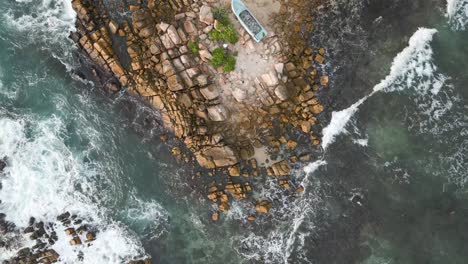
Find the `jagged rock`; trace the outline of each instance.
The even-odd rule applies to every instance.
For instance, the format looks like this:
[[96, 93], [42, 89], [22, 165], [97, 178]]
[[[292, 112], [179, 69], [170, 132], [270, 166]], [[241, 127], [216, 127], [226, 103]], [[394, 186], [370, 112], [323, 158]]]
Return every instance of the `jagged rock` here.
[[[196, 77], [197, 84], [201, 87], [206, 86], [208, 83], [208, 76], [204, 74], [202, 74]], [[210, 100], [209, 98], [208, 100]], [[211, 94], [211, 91], [210, 92]]]
[[175, 75], [173, 75], [169, 77], [167, 81], [168, 86], [171, 91], [178, 91], [184, 89], [184, 85], [183, 87], [182, 82], [179, 76]]
[[161, 41], [166, 49], [171, 49], [175, 47], [175, 46], [170, 37], [168, 34], [168, 33], [164, 34], [160, 36]]
[[[200, 92], [206, 100], [211, 100], [215, 99], [219, 96], [219, 92], [216, 86], [214, 85], [210, 85], [208, 86], [200, 89]], [[221, 121], [222, 121], [227, 118], [227, 117], [222, 120], [218, 120]], [[211, 111], [209, 110], [208, 110], [209, 112]], [[213, 109], [212, 111], [214, 111]], [[214, 121], [216, 121], [215, 119]]]
[[214, 221], [218, 221], [219, 219], [219, 213], [218, 212], [214, 212], [212, 216], [212, 220]]
[[296, 148], [298, 144], [298, 143], [292, 140], [288, 140], [287, 145], [288, 148], [291, 149], [291, 150]]
[[274, 175], [278, 177], [282, 176], [286, 176], [291, 170], [291, 168], [288, 161], [286, 160], [285, 160], [275, 163], [270, 167], [273, 174]]
[[74, 245], [78, 245], [82, 244], [81, 239], [78, 237], [74, 237], [73, 239], [69, 241], [69, 244], [73, 246]]
[[315, 61], [319, 63], [320, 64], [322, 64], [325, 60], [325, 59], [322, 55], [318, 54], [315, 56]]
[[283, 85], [278, 85], [275, 89], [275, 94], [280, 100], [284, 101], [288, 99], [289, 99], [290, 96], [288, 91], [286, 87]]
[[6, 168], [7, 164], [5, 160], [6, 159], [1, 159], [0, 162], [0, 172], [1, 172]]
[[167, 29], [167, 33], [170, 38], [175, 45], [179, 45], [183, 42], [182, 41], [178, 33], [176, 28], [172, 25], [170, 25]]
[[183, 25], [184, 27], [185, 32], [190, 35], [197, 35], [198, 33], [196, 26], [189, 20], [185, 21]]
[[275, 69], [278, 74], [282, 75], [284, 71], [284, 63], [278, 63], [274, 65]]
[[222, 203], [218, 205], [218, 209], [223, 212], [225, 212], [229, 210], [229, 204], [227, 203]]
[[200, 10], [199, 17], [200, 21], [208, 25], [212, 25], [214, 23], [214, 19], [211, 7], [208, 5], [203, 5]]
[[233, 166], [228, 169], [228, 173], [229, 175], [234, 177], [236, 176], [240, 176], [240, 167], [239, 165], [235, 165]]
[[69, 228], [65, 230], [65, 233], [68, 235], [74, 235], [76, 232], [74, 228]]
[[305, 191], [303, 190], [305, 190], [303, 186], [299, 186], [295, 191], [297, 193], [301, 193]]
[[221, 105], [215, 105], [207, 108], [208, 114], [208, 118], [209, 116], [210, 120], [218, 122], [223, 121], [225, 121], [229, 116], [228, 110], [223, 106]]
[[212, 58], [212, 57], [211, 53], [207, 50], [200, 50], [199, 53], [201, 59], [206, 62], [211, 60]]
[[196, 157], [201, 166], [208, 168], [223, 167], [231, 166], [239, 162], [233, 150], [227, 146], [214, 146], [212, 147], [207, 147], [196, 153]]
[[89, 231], [86, 235], [87, 242], [88, 241], [92, 241], [96, 239], [96, 235], [94, 233], [90, 232]]
[[267, 86], [271, 87], [275, 86], [279, 84], [279, 80], [276, 74], [276, 72], [270, 71], [269, 73], [261, 75], [262, 80]]
[[320, 79], [320, 84], [324, 86], [328, 85], [329, 79], [329, 77], [327, 76], [322, 76]]
[[271, 202], [264, 200], [256, 204], [255, 208], [257, 212], [264, 214], [268, 213], [272, 206]]
[[158, 29], [159, 30], [162, 32], [166, 32], [170, 26], [169, 24], [162, 22], [160, 24], [159, 22], [156, 26]]
[[311, 109], [312, 113], [317, 114], [318, 114], [322, 112], [323, 112], [324, 109], [322, 105], [318, 104], [315, 105], [311, 107], [313, 108]]
[[236, 87], [232, 93], [232, 96], [237, 100], [235, 101], [242, 102], [247, 98], [247, 92], [244, 90], [237, 88]]
[[69, 212], [64, 212], [66, 213], [60, 214], [61, 215], [57, 216], [57, 220], [62, 221], [62, 222], [68, 219], [71, 215]]
[[108, 25], [110, 30], [112, 34], [116, 34], [118, 32], [119, 26], [115, 21], [111, 20]]

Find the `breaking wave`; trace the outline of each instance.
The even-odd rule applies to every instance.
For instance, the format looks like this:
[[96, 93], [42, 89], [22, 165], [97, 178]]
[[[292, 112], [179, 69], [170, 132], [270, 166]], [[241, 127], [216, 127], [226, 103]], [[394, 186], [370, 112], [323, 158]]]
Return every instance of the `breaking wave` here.
[[454, 30], [465, 30], [468, 24], [468, 1], [466, 0], [447, 0], [447, 16], [449, 20], [450, 27]]
[[[434, 35], [437, 31], [435, 29], [419, 28], [409, 40], [409, 45], [394, 58], [389, 74], [379, 83], [374, 87], [372, 92], [344, 110], [333, 112], [331, 122], [323, 129], [322, 148], [325, 149], [334, 142], [336, 137], [341, 134], [346, 132], [346, 126], [362, 104], [369, 98], [379, 91], [389, 92], [400, 91], [410, 88], [414, 88], [417, 93], [416, 98], [423, 98], [430, 93], [435, 95], [438, 94], [446, 79], [443, 75], [436, 73], [437, 68], [432, 62], [432, 50], [430, 44]], [[424, 108], [426, 112], [431, 113], [437, 118], [450, 108], [450, 101], [443, 104], [437, 101], [431, 100], [431, 105], [426, 106], [420, 102], [417, 104]]]

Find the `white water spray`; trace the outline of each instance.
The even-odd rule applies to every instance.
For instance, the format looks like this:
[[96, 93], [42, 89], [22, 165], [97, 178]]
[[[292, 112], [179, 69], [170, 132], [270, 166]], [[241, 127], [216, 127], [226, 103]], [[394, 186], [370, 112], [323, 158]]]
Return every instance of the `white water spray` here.
[[430, 46], [433, 36], [438, 31], [434, 29], [420, 28], [413, 35], [409, 41], [409, 45], [401, 52], [394, 59], [390, 70], [390, 74], [378, 84], [374, 87], [372, 92], [355, 103], [346, 109], [332, 113], [332, 118], [329, 125], [323, 129], [322, 148], [326, 150], [339, 134], [346, 133], [346, 126], [354, 114], [358, 111], [360, 106], [369, 98], [373, 96], [377, 92], [382, 91], [389, 92], [403, 89], [406, 87], [412, 87], [415, 77], [419, 75], [429, 75], [433, 73], [433, 68], [430, 63], [426, 63], [432, 59], [432, 50]]

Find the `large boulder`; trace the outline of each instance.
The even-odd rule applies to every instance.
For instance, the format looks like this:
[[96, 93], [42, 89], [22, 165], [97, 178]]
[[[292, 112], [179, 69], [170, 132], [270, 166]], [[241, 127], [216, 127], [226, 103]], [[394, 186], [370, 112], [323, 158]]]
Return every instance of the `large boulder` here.
[[210, 120], [218, 122], [223, 121], [224, 121], [229, 117], [229, 113], [227, 109], [224, 106], [220, 105], [216, 105], [208, 107], [208, 115], [210, 119]]
[[226, 146], [209, 146], [196, 153], [196, 158], [200, 165], [207, 168], [224, 167], [230, 166], [234, 165], [238, 163], [238, 159], [235, 153], [230, 147]]
[[214, 19], [211, 7], [207, 5], [203, 5], [200, 10], [199, 17], [201, 22], [206, 23], [204, 24], [210, 25], [214, 24]]

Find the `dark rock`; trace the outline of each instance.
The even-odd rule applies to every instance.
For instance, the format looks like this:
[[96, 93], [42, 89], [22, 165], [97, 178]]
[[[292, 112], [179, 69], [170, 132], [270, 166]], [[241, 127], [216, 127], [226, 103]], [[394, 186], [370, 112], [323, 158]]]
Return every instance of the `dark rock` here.
[[57, 215], [57, 220], [62, 221], [62, 222], [66, 220], [70, 217], [70, 213], [68, 212], [66, 212], [62, 214], [58, 216]]
[[6, 159], [4, 158], [0, 160], [0, 172], [2, 172], [5, 168], [7, 166]]
[[34, 232], [34, 228], [31, 226], [28, 227], [23, 230], [23, 234], [24, 232], [25, 234]]

